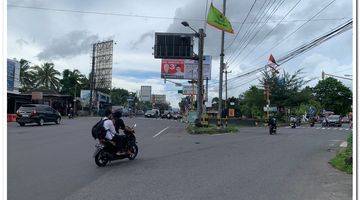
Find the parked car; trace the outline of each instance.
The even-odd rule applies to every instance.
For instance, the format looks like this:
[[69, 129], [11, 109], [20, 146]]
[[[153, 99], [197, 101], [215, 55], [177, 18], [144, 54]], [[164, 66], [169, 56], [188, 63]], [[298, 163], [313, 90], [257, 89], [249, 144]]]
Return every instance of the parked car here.
[[326, 118], [326, 116], [324, 119], [322, 123], [322, 126], [336, 126], [341, 127], [342, 125], [341, 119], [340, 115], [330, 115], [330, 116]]
[[61, 116], [59, 112], [55, 110], [51, 107], [47, 105], [39, 104], [25, 104], [27, 105], [22, 105], [17, 111], [17, 116], [16, 120], [19, 125], [21, 126], [25, 126], [25, 124], [30, 123], [36, 123], [41, 126], [45, 124], [43, 123], [50, 122], [54, 122], [57, 124], [59, 124], [61, 120]]
[[136, 114], [139, 116], [141, 116], [145, 114], [143, 110], [138, 110]]
[[344, 123], [350, 123], [350, 121], [349, 117], [345, 116], [343, 118], [342, 116], [341, 122]]
[[158, 118], [159, 117], [159, 113], [160, 113], [158, 109], [151, 109], [153, 110], [149, 110], [145, 113], [145, 117], [148, 118]]
[[173, 113], [170, 111], [163, 111], [165, 112], [161, 115], [161, 119], [162, 118], [172, 119], [173, 117]]
[[177, 120], [182, 118], [182, 115], [178, 113], [174, 113], [173, 115], [173, 119]]

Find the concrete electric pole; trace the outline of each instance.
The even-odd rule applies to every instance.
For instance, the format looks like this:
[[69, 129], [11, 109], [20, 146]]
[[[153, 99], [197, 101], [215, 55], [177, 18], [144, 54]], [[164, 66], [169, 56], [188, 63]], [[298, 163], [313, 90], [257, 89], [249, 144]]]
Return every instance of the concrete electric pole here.
[[[221, 44], [220, 62], [220, 68], [219, 85], [219, 91], [218, 116], [217, 114], [218, 122], [218, 126], [222, 126], [222, 119], [221, 121], [222, 113], [222, 103], [223, 81], [224, 63], [224, 39], [225, 35], [224, 31], [222, 31]], [[226, 0], [223, 0], [223, 14], [225, 17], [226, 11]]]

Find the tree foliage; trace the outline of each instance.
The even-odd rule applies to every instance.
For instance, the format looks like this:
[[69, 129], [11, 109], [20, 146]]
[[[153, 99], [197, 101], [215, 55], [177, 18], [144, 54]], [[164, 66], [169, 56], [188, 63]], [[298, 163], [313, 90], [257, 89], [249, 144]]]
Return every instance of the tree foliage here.
[[324, 109], [333, 111], [337, 114], [346, 114], [351, 111], [352, 99], [352, 93], [350, 89], [345, 86], [339, 81], [331, 77], [330, 77], [320, 81], [318, 83], [314, 88], [314, 90], [315, 96], [317, 101], [319, 101]]
[[34, 66], [34, 74], [36, 74], [35, 79], [35, 87], [38, 88], [51, 90], [58, 91], [60, 90], [61, 83], [60, 85], [60, 80], [58, 77], [60, 74], [61, 76], [60, 72], [55, 69], [54, 68], [54, 64], [52, 63], [45, 63], [40, 66]]

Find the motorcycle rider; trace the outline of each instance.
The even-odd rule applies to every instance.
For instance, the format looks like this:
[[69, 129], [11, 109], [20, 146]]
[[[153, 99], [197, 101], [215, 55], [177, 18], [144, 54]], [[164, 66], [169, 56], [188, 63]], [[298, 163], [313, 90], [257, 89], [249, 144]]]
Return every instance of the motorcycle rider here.
[[109, 140], [114, 142], [116, 147], [118, 151], [118, 152], [115, 154], [120, 155], [124, 154], [124, 152], [121, 152], [122, 140], [121, 136], [117, 133], [115, 128], [113, 119], [112, 112], [110, 109], [106, 109], [105, 112], [105, 117], [103, 118], [104, 122], [104, 124], [103, 125], [106, 131], [106, 133], [105, 138]]
[[273, 134], [271, 131], [272, 128], [276, 128], [277, 126], [276, 118], [273, 116], [271, 116], [269, 120], [268, 125], [270, 130], [270, 134]]
[[127, 151], [128, 155], [129, 154], [133, 153], [129, 150], [127, 150], [125, 149], [126, 143], [126, 135], [122, 134], [121, 135], [119, 131], [120, 129], [124, 131], [124, 132], [128, 131], [132, 131], [130, 130], [128, 130], [124, 122], [121, 117], [122, 117], [122, 112], [119, 108], [118, 110], [115, 110], [112, 114], [114, 124], [115, 128], [115, 132], [116, 131], [118, 135], [117, 136], [120, 143], [120, 150], [121, 152], [125, 152]]

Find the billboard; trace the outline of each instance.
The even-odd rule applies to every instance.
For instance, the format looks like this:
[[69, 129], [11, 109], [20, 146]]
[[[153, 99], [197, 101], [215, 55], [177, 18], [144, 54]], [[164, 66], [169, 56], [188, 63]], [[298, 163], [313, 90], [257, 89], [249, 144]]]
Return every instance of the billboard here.
[[93, 44], [93, 51], [94, 77], [95, 89], [111, 89], [112, 79], [112, 75], [113, 55], [113, 40], [108, 41], [100, 42]]
[[[162, 59], [161, 66], [161, 78], [172, 79], [186, 79], [188, 80], [197, 79], [197, 74], [198, 62], [197, 60], [185, 59]], [[211, 56], [204, 55], [205, 60], [203, 62], [203, 78], [206, 79], [211, 80], [211, 60], [212, 60]]]
[[141, 86], [140, 95], [140, 100], [144, 102], [150, 102], [151, 100], [151, 86]]
[[154, 59], [155, 58], [177, 59], [184, 59], [188, 58], [190, 59], [194, 56], [193, 51], [193, 40], [194, 34], [184, 33], [155, 33]]
[[90, 90], [81, 90], [80, 95], [81, 103], [82, 107], [89, 107], [90, 97]]

